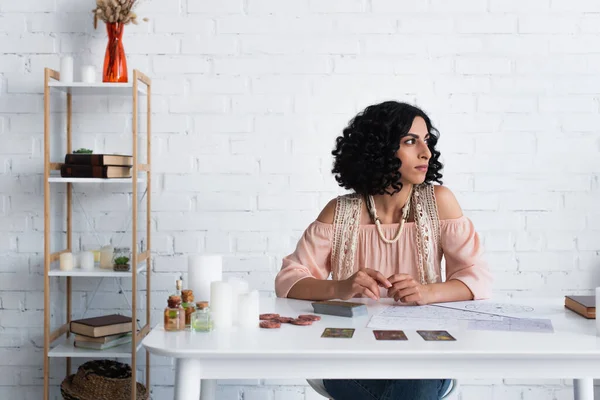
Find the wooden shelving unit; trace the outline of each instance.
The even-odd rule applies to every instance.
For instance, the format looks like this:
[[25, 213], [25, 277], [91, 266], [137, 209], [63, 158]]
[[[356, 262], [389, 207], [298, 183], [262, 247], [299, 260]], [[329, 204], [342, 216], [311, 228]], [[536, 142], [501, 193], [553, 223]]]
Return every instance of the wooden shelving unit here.
[[[138, 70], [133, 70], [133, 80], [129, 83], [61, 83], [59, 72], [46, 67], [44, 83], [44, 255], [44, 400], [49, 400], [49, 382], [50, 358], [62, 357], [67, 359], [66, 375], [71, 375], [71, 358], [131, 358], [132, 380], [136, 381], [136, 367], [137, 353], [141, 346], [141, 341], [150, 332], [151, 274], [150, 264], [151, 245], [151, 80]], [[54, 89], [66, 93], [66, 137], [67, 153], [72, 152], [72, 95], [105, 95], [132, 96], [132, 153], [133, 157], [132, 178], [123, 179], [71, 178], [51, 176], [52, 171], [60, 170], [62, 163], [51, 161], [50, 94]], [[61, 253], [72, 251], [72, 197], [74, 184], [131, 184], [132, 202], [131, 272], [120, 272], [97, 268], [90, 270], [75, 269], [70, 271], [61, 271], [58, 267], [58, 261]], [[132, 337], [132, 342], [110, 349], [98, 351], [74, 347], [69, 331], [69, 326], [72, 314], [72, 279], [78, 277], [98, 277], [131, 278], [132, 297], [131, 304], [132, 332], [137, 332]], [[51, 232], [50, 210], [51, 184], [66, 184], [66, 249], [56, 252], [51, 252], [50, 240]], [[50, 277], [66, 277], [66, 323], [52, 330], [50, 324]], [[138, 105], [140, 94], [147, 98], [147, 146], [146, 163], [140, 163], [138, 155]], [[138, 229], [138, 187], [139, 183], [145, 183], [147, 192], [146, 203], [146, 237], [144, 251], [139, 254], [137, 233]], [[138, 274], [146, 272], [146, 322], [141, 328], [137, 327], [137, 316]], [[146, 351], [146, 387], [150, 391], [150, 355]], [[136, 400], [136, 385], [132, 385], [131, 399]]]

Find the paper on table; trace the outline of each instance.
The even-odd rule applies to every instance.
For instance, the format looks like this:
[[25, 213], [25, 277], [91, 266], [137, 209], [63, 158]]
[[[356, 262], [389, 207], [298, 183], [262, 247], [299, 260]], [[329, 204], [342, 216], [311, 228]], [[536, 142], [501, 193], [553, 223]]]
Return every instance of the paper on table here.
[[382, 317], [377, 315], [372, 317], [367, 326], [369, 328], [387, 330], [418, 329], [436, 330], [451, 329], [458, 329], [458, 324], [456, 320], [442, 319], [409, 318], [395, 317]]
[[[529, 318], [534, 316], [536, 311], [534, 307], [526, 305], [507, 303], [499, 303], [488, 300], [474, 300], [470, 301], [450, 302], [432, 304], [432, 306], [448, 309], [452, 309], [470, 312], [481, 313], [503, 317], [522, 318]], [[473, 319], [484, 319], [478, 317]]]
[[468, 328], [470, 330], [481, 330], [504, 331], [537, 332], [535, 333], [553, 333], [554, 331], [552, 323], [550, 319], [516, 318], [505, 318], [501, 321], [489, 321], [475, 320], [469, 321]]
[[431, 319], [456, 320], [483, 320], [498, 321], [502, 320], [502, 316], [493, 315], [470, 311], [434, 306], [402, 306], [401, 305], [388, 307], [378, 314], [377, 317], [384, 318], [408, 318]]

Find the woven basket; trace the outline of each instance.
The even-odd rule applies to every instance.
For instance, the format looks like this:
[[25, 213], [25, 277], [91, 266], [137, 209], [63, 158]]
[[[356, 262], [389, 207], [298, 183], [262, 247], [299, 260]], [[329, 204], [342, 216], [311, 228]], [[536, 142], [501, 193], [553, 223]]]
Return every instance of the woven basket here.
[[[131, 396], [131, 369], [129, 365], [110, 360], [93, 360], [85, 363], [79, 367], [77, 373], [69, 376], [62, 381], [61, 388], [61, 392], [64, 399], [69, 400], [129, 400]], [[147, 390], [143, 384], [136, 382], [136, 398], [139, 400], [148, 400], [148, 395]]]

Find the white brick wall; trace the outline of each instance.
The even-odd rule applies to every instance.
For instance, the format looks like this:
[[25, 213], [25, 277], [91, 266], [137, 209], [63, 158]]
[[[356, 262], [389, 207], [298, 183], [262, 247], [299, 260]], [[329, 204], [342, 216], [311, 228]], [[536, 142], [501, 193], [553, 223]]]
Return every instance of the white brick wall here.
[[[330, 174], [332, 141], [356, 112], [369, 104], [391, 98], [416, 103], [429, 112], [440, 131], [446, 181], [482, 234], [499, 296], [583, 294], [598, 285], [596, 270], [599, 259], [597, 200], [599, 195], [598, 134], [600, 130], [600, 3], [595, 0], [427, 0], [145, 0], [138, 13], [151, 21], [126, 28], [124, 42], [130, 68], [138, 68], [153, 78], [154, 208], [153, 317], [155, 323], [176, 277], [186, 270], [186, 254], [199, 251], [223, 253], [226, 275], [245, 277], [257, 289], [273, 294], [273, 279], [283, 255], [291, 252], [300, 233], [338, 189]], [[71, 53], [76, 59], [76, 77], [82, 61], [101, 66], [106, 39], [103, 25], [94, 32], [89, 11], [93, 2], [77, 0], [0, 0], [0, 398], [40, 399], [42, 388], [42, 236], [43, 228], [42, 177], [42, 73], [45, 66], [58, 69], [60, 54]], [[83, 97], [74, 99], [74, 147], [92, 147], [98, 152], [128, 149], [129, 105], [124, 99]], [[89, 232], [87, 218], [102, 241], [119, 241], [130, 197], [121, 188], [106, 187], [82, 195], [88, 217], [75, 207], [75, 249], [96, 245], [96, 237]], [[461, 382], [461, 399], [559, 400], [572, 398], [570, 381], [521, 381], [497, 379]], [[299, 381], [220, 381], [219, 400], [313, 400], [320, 398]], [[166, 358], [152, 358], [153, 399], [171, 398], [173, 363]], [[119, 286], [107, 281], [100, 289], [91, 312], [102, 313], [109, 307], [126, 308], [126, 303], [113, 295]], [[80, 314], [97, 281], [75, 281], [74, 311]], [[65, 360], [52, 360], [52, 395], [57, 398]], [[64, 102], [57, 98], [52, 101], [53, 130], [63, 130]], [[52, 300], [55, 325], [64, 317], [64, 301], [56, 295]]]

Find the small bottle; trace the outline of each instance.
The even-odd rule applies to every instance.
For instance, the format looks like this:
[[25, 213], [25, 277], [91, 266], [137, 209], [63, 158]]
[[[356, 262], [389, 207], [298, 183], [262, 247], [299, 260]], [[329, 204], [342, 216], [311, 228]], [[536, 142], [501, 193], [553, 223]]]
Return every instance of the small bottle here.
[[213, 327], [210, 310], [206, 301], [196, 302], [196, 311], [192, 314], [191, 319], [191, 330], [195, 332], [207, 332], [212, 331]]
[[185, 312], [185, 322], [186, 328], [189, 328], [191, 323], [191, 317], [192, 313], [196, 311], [196, 306], [194, 302], [194, 298], [192, 290], [188, 289], [186, 290], [182, 290], [182, 297], [183, 301], [182, 306]]
[[181, 297], [173, 295], [168, 297], [168, 306], [164, 312], [164, 327], [165, 331], [181, 331], [185, 329], [185, 312], [181, 305]]
[[173, 294], [181, 297], [182, 295], [182, 290], [183, 284], [182, 277], [181, 277], [177, 280], [176, 281], [176, 292]]

